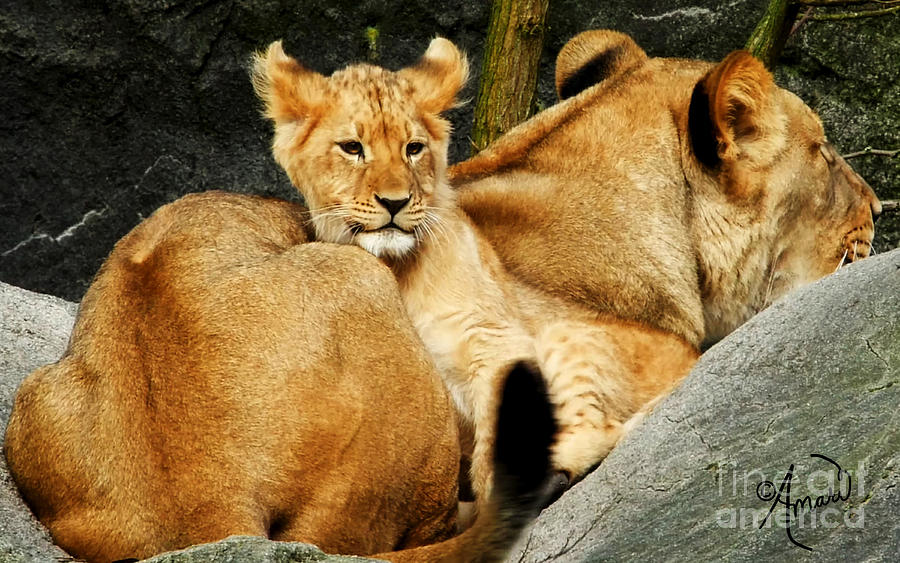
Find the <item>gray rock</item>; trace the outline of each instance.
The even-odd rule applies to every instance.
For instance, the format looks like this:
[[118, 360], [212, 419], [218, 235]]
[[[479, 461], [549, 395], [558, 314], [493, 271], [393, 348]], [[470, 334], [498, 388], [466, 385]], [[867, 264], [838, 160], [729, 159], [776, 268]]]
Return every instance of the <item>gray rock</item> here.
[[310, 563], [315, 562], [338, 563], [359, 563], [376, 560], [358, 557], [326, 555], [316, 547], [306, 544], [294, 542], [278, 542], [251, 536], [232, 536], [218, 542], [194, 546], [187, 549], [163, 554], [144, 560], [147, 563], [241, 563], [245, 562], [264, 563]]
[[[54, 297], [32, 293], [0, 282], [0, 445], [5, 431], [16, 389], [25, 376], [37, 367], [57, 360], [64, 350], [74, 321], [75, 305]], [[17, 562], [57, 561], [68, 556], [53, 544], [47, 531], [38, 523], [20, 497], [6, 466], [6, 459], [0, 446], [0, 562]]]
[[[462, 98], [475, 96], [489, 8], [489, 2], [406, 0], [306, 0], [300, 3], [283, 0], [122, 0], [80, 3], [46, 0], [39, 2], [4, 2], [0, 8], [0, 73], [5, 78], [0, 93], [4, 134], [0, 136], [0, 184], [5, 192], [0, 207], [0, 281], [78, 301], [113, 243], [156, 208], [188, 192], [216, 189], [294, 197], [294, 189], [269, 155], [270, 130], [259, 114], [245, 69], [249, 54], [277, 38], [284, 38], [289, 51], [317, 70], [327, 73], [353, 60], [372, 60], [394, 69], [414, 61], [435, 34], [453, 39], [469, 52], [473, 74]], [[829, 134], [844, 153], [867, 147], [897, 148], [900, 144], [900, 75], [895, 71], [900, 52], [900, 17], [890, 16], [831, 24], [812, 22], [790, 42], [777, 79], [800, 94], [822, 114]], [[553, 0], [539, 81], [540, 106], [552, 105], [554, 56], [567, 39], [585, 29], [607, 27], [629, 32], [651, 55], [716, 59], [743, 45], [766, 5], [762, 0], [677, 0], [666, 2], [583, 0]], [[900, 198], [900, 159], [869, 157], [853, 161], [882, 198]], [[473, 103], [450, 113], [455, 129], [451, 160], [466, 158]], [[879, 226], [875, 246], [882, 252], [900, 244], [900, 219]], [[365, 30], [376, 30], [374, 49]]]
[[[754, 318], [704, 354], [685, 381], [587, 477], [541, 515], [510, 561], [728, 560], [733, 561], [784, 560], [805, 556], [803, 549], [792, 544], [783, 526], [785, 507], [780, 505], [760, 529], [773, 501], [758, 498], [776, 492], [764, 480], [779, 488], [793, 463], [792, 500], [826, 494], [828, 481], [842, 485], [844, 498], [817, 510], [815, 519], [802, 509], [803, 527], [792, 517], [792, 537], [810, 548], [812, 560], [896, 561], [900, 555], [900, 322], [900, 249], [853, 265], [792, 294]], [[825, 455], [850, 472], [851, 487], [828, 461], [810, 455]]]

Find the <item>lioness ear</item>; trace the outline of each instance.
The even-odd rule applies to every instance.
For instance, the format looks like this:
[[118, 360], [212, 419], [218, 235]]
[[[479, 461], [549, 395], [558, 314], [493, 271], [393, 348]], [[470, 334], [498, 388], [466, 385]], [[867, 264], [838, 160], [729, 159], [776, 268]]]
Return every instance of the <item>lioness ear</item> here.
[[710, 167], [715, 167], [722, 163], [732, 163], [741, 158], [762, 163], [767, 162], [778, 152], [785, 142], [784, 129], [785, 121], [773, 99], [774, 82], [772, 76], [761, 62], [745, 51], [735, 51], [729, 55], [696, 84], [692, 97], [689, 112], [689, 131], [695, 155], [700, 162]]
[[310, 117], [324, 104], [327, 85], [325, 77], [304, 67], [284, 52], [281, 41], [272, 42], [265, 53], [257, 53], [254, 57], [251, 73], [253, 86], [258, 96], [265, 103], [265, 116], [277, 123], [302, 120]]
[[451, 41], [439, 37], [432, 40], [428, 48], [420, 60], [413, 66], [399, 71], [400, 75], [408, 80], [413, 86], [412, 96], [426, 112], [436, 114], [440, 113], [454, 106], [456, 102], [456, 96], [464, 84], [468, 76], [468, 65], [465, 55], [460, 52]]
[[643, 64], [648, 58], [646, 54], [628, 35], [610, 30], [591, 30], [580, 33], [568, 41], [557, 55], [555, 77], [557, 94], [560, 100], [567, 99], [596, 84], [615, 76], [620, 75]]

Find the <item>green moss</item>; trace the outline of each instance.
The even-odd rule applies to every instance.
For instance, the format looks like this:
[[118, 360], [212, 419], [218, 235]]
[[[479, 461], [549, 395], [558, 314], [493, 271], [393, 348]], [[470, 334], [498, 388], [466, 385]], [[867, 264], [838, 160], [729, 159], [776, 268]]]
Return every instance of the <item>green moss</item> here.
[[378, 27], [370, 26], [365, 28], [364, 33], [367, 44], [367, 57], [368, 61], [373, 63], [377, 62], [379, 58], [378, 46], [379, 32]]

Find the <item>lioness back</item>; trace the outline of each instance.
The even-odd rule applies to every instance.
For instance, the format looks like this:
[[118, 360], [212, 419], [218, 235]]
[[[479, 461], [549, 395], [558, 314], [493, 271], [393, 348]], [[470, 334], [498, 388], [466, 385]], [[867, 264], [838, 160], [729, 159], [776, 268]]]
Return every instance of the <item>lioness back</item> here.
[[557, 65], [557, 88], [564, 100], [516, 128], [475, 157], [450, 169], [451, 180], [459, 187], [460, 203], [495, 247], [505, 266], [519, 278], [568, 302], [675, 333], [696, 346], [718, 340], [789, 290], [833, 272], [838, 265], [868, 256], [880, 203], [871, 188], [847, 165], [828, 142], [820, 120], [797, 96], [776, 86], [770, 73], [747, 52], [734, 52], [719, 63], [649, 57], [627, 36], [603, 29], [576, 35], [561, 51]]
[[275, 200], [219, 193], [190, 196], [164, 207], [118, 243], [82, 302], [68, 350], [58, 363], [39, 369], [26, 379], [17, 396], [5, 441], [10, 470], [26, 500], [60, 546], [78, 557], [97, 562], [138, 557], [240, 534], [309, 541], [328, 551], [362, 554], [436, 542], [455, 532], [458, 451], [456, 430], [446, 393], [406, 316], [391, 273], [361, 249], [304, 243], [307, 214], [297, 206]]

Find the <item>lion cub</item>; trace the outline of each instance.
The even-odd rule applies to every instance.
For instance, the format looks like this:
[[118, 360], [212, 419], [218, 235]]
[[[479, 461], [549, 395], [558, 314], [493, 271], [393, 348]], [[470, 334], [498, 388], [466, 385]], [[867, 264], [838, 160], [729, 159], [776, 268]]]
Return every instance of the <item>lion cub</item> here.
[[455, 195], [446, 180], [447, 153], [450, 124], [439, 114], [452, 107], [469, 71], [465, 56], [448, 40], [436, 38], [416, 65], [396, 72], [369, 65], [350, 66], [327, 77], [306, 69], [284, 52], [280, 42], [273, 43], [264, 54], [257, 55], [253, 70], [254, 87], [265, 104], [266, 116], [274, 122], [273, 154], [306, 200], [318, 240], [359, 246], [388, 263], [397, 278], [408, 313], [450, 390], [465, 432], [474, 432], [471, 480], [477, 500], [488, 498], [492, 481], [491, 453], [499, 382], [520, 359], [535, 365], [534, 340], [520, 321], [520, 315], [496, 255], [457, 206]]

